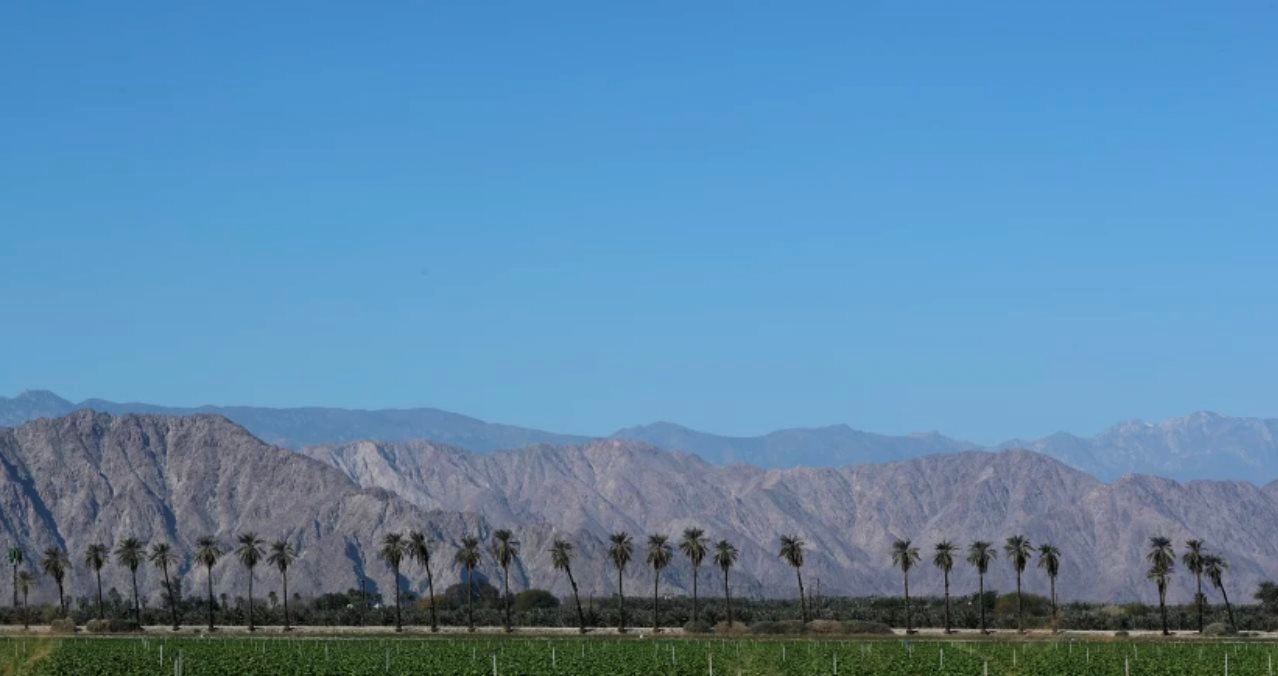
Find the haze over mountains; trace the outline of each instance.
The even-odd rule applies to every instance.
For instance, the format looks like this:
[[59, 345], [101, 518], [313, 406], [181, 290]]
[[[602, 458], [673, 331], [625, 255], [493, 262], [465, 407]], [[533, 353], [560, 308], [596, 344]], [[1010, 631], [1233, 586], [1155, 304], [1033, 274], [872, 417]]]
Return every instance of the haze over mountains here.
[[[447, 560], [463, 532], [488, 537], [493, 527], [513, 527], [523, 544], [523, 555], [511, 578], [517, 590], [533, 585], [567, 593], [566, 579], [552, 568], [546, 549], [554, 535], [571, 538], [581, 550], [574, 572], [586, 593], [610, 594], [615, 581], [602, 542], [608, 532], [627, 529], [640, 543], [647, 532], [675, 533], [692, 524], [735, 542], [743, 554], [732, 581], [741, 595], [793, 596], [793, 573], [776, 555], [777, 536], [798, 532], [809, 544], [804, 576], [825, 593], [895, 594], [900, 577], [889, 564], [888, 548], [895, 537], [911, 537], [924, 549], [942, 538], [999, 540], [1014, 532], [1059, 545], [1064, 555], [1059, 588], [1067, 598], [1102, 600], [1155, 599], [1142, 559], [1147, 536], [1164, 533], [1179, 543], [1200, 536], [1230, 559], [1229, 589], [1242, 598], [1261, 580], [1278, 578], [1278, 543], [1270, 534], [1278, 518], [1278, 482], [1261, 488], [1247, 482], [1175, 481], [1137, 475], [1106, 484], [1043, 455], [1027, 451], [953, 453], [883, 464], [829, 468], [762, 469], [743, 465], [713, 465], [687, 453], [662, 450], [634, 440], [610, 439], [482, 454], [428, 442], [357, 442], [289, 450], [265, 444], [222, 416], [112, 415], [83, 410], [0, 430], [0, 542], [17, 542], [30, 554], [58, 545], [77, 556], [90, 541], [114, 542], [126, 536], [173, 541], [185, 556], [199, 535], [257, 531], [269, 539], [288, 537], [302, 555], [290, 579], [300, 593], [351, 588], [363, 577], [386, 591], [390, 576], [375, 556], [377, 539], [390, 530], [424, 529], [443, 553], [435, 569], [443, 585], [458, 580]], [[215, 589], [235, 594], [244, 587], [244, 571], [231, 560], [215, 569]], [[679, 559], [663, 579], [675, 593], [690, 588], [690, 569]], [[924, 565], [910, 581], [920, 594], [940, 591], [940, 577]], [[638, 557], [626, 576], [631, 593], [650, 588], [651, 576]], [[179, 572], [186, 589], [202, 589], [205, 573], [185, 559]], [[987, 580], [991, 588], [1012, 589], [1011, 569], [1000, 559]], [[956, 594], [969, 593], [977, 581], [969, 567], [959, 566], [953, 578]], [[1173, 579], [1172, 599], [1189, 599], [1193, 577], [1181, 574]], [[70, 582], [77, 593], [88, 592], [92, 577], [77, 567]], [[114, 566], [105, 571], [106, 584], [124, 589], [128, 575]], [[1031, 570], [1026, 589], [1045, 592], [1047, 582]], [[409, 585], [420, 590], [424, 575], [410, 567], [405, 570]], [[157, 586], [147, 570], [142, 581], [154, 604]], [[490, 556], [480, 570], [492, 575]]]
[[[46, 391], [26, 391], [13, 398], [0, 397], [0, 425], [14, 425], [39, 417], [60, 416], [82, 407], [111, 413], [218, 414], [238, 423], [266, 442], [291, 448], [369, 439], [400, 441], [420, 439], [481, 452], [518, 448], [534, 444], [581, 444], [591, 437], [487, 422], [437, 409], [357, 410], [333, 408], [277, 408], [238, 406], [171, 407], [142, 403], [120, 403], [94, 399], [73, 403]], [[1181, 480], [1218, 479], [1265, 481], [1278, 478], [1278, 419], [1236, 418], [1203, 411], [1155, 423], [1131, 421], [1120, 423], [1090, 438], [1061, 432], [1038, 439], [1008, 441], [985, 450], [1024, 448], [1045, 454], [1106, 481], [1131, 473], [1148, 474]], [[983, 447], [934, 432], [900, 436], [881, 435], [856, 430], [844, 425], [786, 429], [755, 437], [733, 437], [702, 432], [671, 423], [662, 422], [618, 430], [612, 437], [641, 441], [660, 448], [686, 451], [714, 464], [742, 463], [767, 468], [805, 466], [824, 467], [892, 461], [967, 450], [978, 450]]]

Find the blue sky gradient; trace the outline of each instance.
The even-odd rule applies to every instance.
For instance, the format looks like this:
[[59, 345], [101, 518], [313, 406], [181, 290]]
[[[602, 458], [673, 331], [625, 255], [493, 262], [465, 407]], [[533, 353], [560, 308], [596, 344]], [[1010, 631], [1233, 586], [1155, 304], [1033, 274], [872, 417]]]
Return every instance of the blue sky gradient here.
[[38, 386], [66, 395], [164, 402], [373, 407], [432, 405], [495, 420], [589, 434], [664, 418], [727, 434], [839, 422], [886, 433], [934, 429], [982, 443], [1067, 429], [1086, 434], [1125, 417], [1159, 418], [1204, 408], [1240, 415], [1278, 416], [1278, 84], [1278, 6], [1272, 2], [1202, 3], [758, 3], [281, 3], [8, 5], [0, 17], [0, 394]]

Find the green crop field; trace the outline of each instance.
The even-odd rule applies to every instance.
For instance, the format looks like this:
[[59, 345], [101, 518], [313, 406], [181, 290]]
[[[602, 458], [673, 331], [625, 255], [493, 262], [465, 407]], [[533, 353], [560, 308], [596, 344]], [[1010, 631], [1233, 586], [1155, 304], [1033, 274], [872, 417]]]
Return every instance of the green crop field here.
[[562, 674], [576, 676], [646, 674], [793, 674], [948, 674], [974, 676], [987, 674], [1094, 674], [1098, 675], [1271, 674], [1274, 644], [1255, 642], [1155, 642], [938, 640], [694, 639], [381, 638], [66, 638], [0, 638], [0, 674], [17, 674], [225, 676], [319, 674]]

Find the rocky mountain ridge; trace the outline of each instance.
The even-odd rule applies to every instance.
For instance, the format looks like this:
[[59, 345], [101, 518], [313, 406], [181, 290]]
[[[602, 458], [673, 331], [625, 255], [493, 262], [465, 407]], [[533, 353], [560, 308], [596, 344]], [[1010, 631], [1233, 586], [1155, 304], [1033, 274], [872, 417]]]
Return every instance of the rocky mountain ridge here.
[[[40, 417], [57, 417], [83, 407], [117, 414], [130, 412], [181, 415], [210, 412], [228, 417], [267, 442], [291, 448], [374, 439], [394, 442], [422, 439], [485, 453], [537, 444], [584, 444], [590, 437], [491, 423], [437, 409], [357, 410], [330, 408], [273, 408], [238, 406], [207, 406], [179, 408], [91, 399], [75, 404], [47, 391], [29, 391], [12, 398], [0, 397], [0, 424], [14, 425]], [[1024, 448], [1043, 453], [1106, 481], [1130, 473], [1149, 474], [1177, 479], [1278, 480], [1278, 419], [1235, 418], [1208, 412], [1199, 412], [1154, 423], [1127, 420], [1089, 438], [1060, 432], [1037, 439], [1006, 441], [992, 449]], [[825, 467], [904, 460], [933, 454], [982, 449], [977, 445], [934, 432], [895, 436], [860, 431], [845, 425], [786, 429], [748, 438], [707, 433], [666, 422], [620, 429], [611, 437], [640, 441], [665, 449], [686, 451], [716, 464], [742, 463], [771, 468], [804, 466]]]

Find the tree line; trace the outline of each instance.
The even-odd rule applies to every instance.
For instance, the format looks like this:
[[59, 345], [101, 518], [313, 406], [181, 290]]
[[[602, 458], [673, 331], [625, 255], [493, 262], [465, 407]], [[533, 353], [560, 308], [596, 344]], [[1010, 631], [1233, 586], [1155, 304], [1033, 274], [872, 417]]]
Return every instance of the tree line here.
[[[719, 570], [729, 630], [733, 624], [730, 572], [739, 560], [739, 550], [724, 538], [712, 544], [702, 528], [686, 528], [676, 543], [660, 532], [648, 535], [641, 556], [652, 573], [652, 630], [660, 632], [660, 588], [663, 571], [676, 560], [676, 549], [692, 568], [691, 621], [700, 624], [699, 584], [702, 565], [708, 563]], [[213, 568], [229, 554], [248, 571], [248, 629], [255, 631], [253, 588], [256, 568], [262, 563], [278, 572], [282, 589], [284, 629], [291, 629], [287, 573], [299, 554], [288, 540], [265, 541], [252, 531], [239, 534], [228, 549], [213, 535], [196, 538], [191, 562], [207, 570], [208, 629], [215, 629], [213, 582]], [[180, 588], [172, 575], [181, 561], [170, 542], [145, 543], [131, 536], [110, 547], [102, 542], [86, 545], [81, 561], [95, 575], [97, 618], [104, 619], [101, 571], [112, 560], [130, 573], [135, 624], [142, 625], [137, 569], [148, 563], [162, 574], [162, 594], [175, 631], [179, 628]], [[467, 627], [474, 632], [474, 573], [487, 553], [502, 573], [502, 621], [506, 631], [513, 631], [509, 573], [520, 557], [521, 544], [510, 529], [496, 529], [486, 547], [478, 536], [463, 536], [453, 552], [452, 561], [464, 574]], [[394, 620], [396, 632], [403, 629], [400, 582], [403, 565], [413, 563], [426, 574], [430, 631], [439, 630], [432, 558], [444, 543], [431, 541], [422, 531], [385, 533], [376, 552], [394, 578]], [[1049, 542], [1033, 546], [1027, 536], [1017, 534], [1006, 538], [1000, 549], [1015, 573], [1017, 631], [1025, 632], [1022, 578], [1031, 561], [1048, 577], [1052, 630], [1058, 629], [1057, 579], [1061, 568], [1061, 551]], [[942, 574], [945, 633], [953, 632], [950, 576], [956, 564], [963, 561], [978, 573], [977, 598], [985, 598], [985, 576], [999, 556], [999, 547], [989, 541], [975, 540], [964, 548], [945, 539], [932, 547], [931, 563]], [[1203, 578], [1222, 595], [1232, 629], [1236, 624], [1223, 579], [1229, 565], [1223, 557], [1209, 551], [1201, 539], [1187, 539], [1180, 561], [1195, 578], [1198, 632], [1203, 632], [1204, 605]], [[1166, 595], [1177, 562], [1172, 540], [1163, 536], [1150, 537], [1145, 559], [1149, 565], [1146, 576], [1156, 587], [1163, 634], [1169, 635]], [[625, 531], [609, 534], [606, 557], [617, 573], [617, 630], [627, 632], [624, 574], [636, 557], [634, 538]], [[909, 587], [911, 573], [921, 560], [920, 550], [910, 539], [897, 539], [890, 548], [890, 565], [901, 573], [907, 634], [915, 632]], [[795, 571], [801, 621], [808, 623], [810, 600], [803, 583], [806, 542], [797, 534], [780, 535], [777, 555]], [[554, 569], [565, 573], [571, 588], [580, 632], [587, 632], [587, 621], [573, 569], [577, 551], [570, 541], [557, 537], [548, 549]], [[68, 553], [59, 547], [48, 547], [37, 560], [40, 570], [57, 585], [60, 615], [68, 617], [64, 582], [72, 567]], [[7, 551], [13, 574], [13, 605], [22, 609], [24, 624], [29, 623], [28, 596], [37, 579], [24, 565], [26, 557], [21, 547], [11, 546]], [[979, 629], [988, 634], [985, 602], [981, 602]]]

